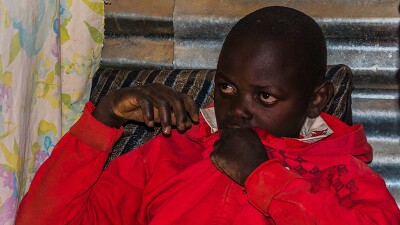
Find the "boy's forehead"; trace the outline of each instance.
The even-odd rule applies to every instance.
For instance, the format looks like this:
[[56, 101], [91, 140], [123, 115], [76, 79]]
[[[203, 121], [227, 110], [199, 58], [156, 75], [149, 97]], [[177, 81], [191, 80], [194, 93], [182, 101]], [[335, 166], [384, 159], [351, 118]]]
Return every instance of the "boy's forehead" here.
[[227, 40], [220, 54], [220, 58], [218, 62], [217, 68], [229, 67], [233, 70], [241, 70], [264, 71], [273, 69], [275, 72], [281, 70], [299, 70], [302, 62], [303, 50], [299, 44], [294, 41], [282, 41], [270, 40], [265, 38], [252, 36], [254, 37], [239, 37], [234, 40]]
[[[220, 55], [217, 68], [217, 72], [224, 75], [224, 76], [237, 82], [248, 83], [252, 85], [267, 86], [286, 92], [296, 92], [303, 91], [306, 84], [306, 77], [300, 77], [300, 71], [303, 70], [301, 51], [298, 44], [294, 42], [285, 42], [255, 38], [251, 37], [245, 38], [241, 37], [236, 40], [230, 41], [224, 47]], [[300, 80], [304, 82], [297, 82]]]

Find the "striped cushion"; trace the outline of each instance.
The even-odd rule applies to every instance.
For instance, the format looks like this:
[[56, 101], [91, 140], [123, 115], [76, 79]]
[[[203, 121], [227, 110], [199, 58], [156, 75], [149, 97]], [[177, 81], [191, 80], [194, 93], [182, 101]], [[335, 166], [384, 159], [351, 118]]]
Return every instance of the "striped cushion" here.
[[[142, 85], [152, 83], [162, 83], [179, 91], [193, 96], [196, 105], [200, 108], [205, 107], [213, 102], [213, 92], [214, 86], [213, 79], [215, 74], [215, 70], [146, 70], [138, 71], [120, 70], [108, 68], [97, 71], [93, 79], [93, 83], [90, 100], [96, 105], [102, 97], [114, 90], [125, 87]], [[337, 117], [348, 124], [352, 124], [351, 111], [351, 93], [353, 89], [351, 69], [344, 65], [329, 66], [326, 75], [326, 79], [331, 80], [335, 87], [335, 94], [325, 111]], [[109, 161], [120, 155], [129, 151], [146, 142], [160, 132], [160, 125], [150, 129], [141, 123], [129, 122], [125, 124], [124, 134], [114, 147], [109, 159]]]
[[326, 80], [330, 80], [333, 84], [335, 89], [334, 95], [330, 102], [326, 107], [324, 111], [338, 118], [349, 125], [352, 125], [352, 119], [351, 98], [351, 94], [354, 88], [353, 83], [352, 76], [352, 72], [350, 68], [345, 65], [339, 64], [340, 65], [329, 66], [325, 75]]
[[[111, 91], [124, 87], [134, 86], [152, 83], [162, 83], [184, 93], [193, 96], [195, 103], [199, 108], [209, 105], [213, 100], [213, 93], [214, 85], [213, 80], [215, 71], [207, 70], [154, 70], [132, 71], [122, 70], [104, 69], [97, 72], [94, 77], [90, 101], [92, 101], [96, 105], [100, 99]], [[125, 126], [124, 132], [121, 138], [114, 147], [109, 160], [111, 160], [120, 155], [146, 142], [160, 132], [161, 127], [157, 125], [153, 128], [149, 128], [140, 123], [132, 122], [127, 122]]]

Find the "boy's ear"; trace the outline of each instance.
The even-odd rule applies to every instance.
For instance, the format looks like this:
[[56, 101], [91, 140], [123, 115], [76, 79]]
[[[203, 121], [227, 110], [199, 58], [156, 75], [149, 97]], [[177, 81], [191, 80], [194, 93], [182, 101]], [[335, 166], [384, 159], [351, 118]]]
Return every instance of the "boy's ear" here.
[[334, 92], [334, 88], [332, 83], [329, 81], [325, 81], [325, 82], [318, 86], [314, 89], [314, 92], [311, 98], [308, 109], [307, 114], [309, 118], [315, 118], [319, 116], [323, 111], [332, 98]]

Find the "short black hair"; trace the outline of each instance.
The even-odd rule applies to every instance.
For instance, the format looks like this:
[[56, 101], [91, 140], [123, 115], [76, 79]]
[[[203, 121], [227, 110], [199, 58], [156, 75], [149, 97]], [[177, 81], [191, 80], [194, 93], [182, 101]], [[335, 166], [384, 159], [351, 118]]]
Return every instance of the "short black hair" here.
[[300, 49], [302, 56], [302, 60], [303, 64], [301, 73], [312, 75], [312, 80], [316, 81], [311, 85], [313, 86], [323, 81], [326, 70], [327, 62], [327, 51], [325, 38], [321, 29], [314, 19], [299, 11], [291, 8], [279, 6], [270, 6], [255, 11], [241, 19], [236, 23], [228, 34], [225, 41], [232, 39], [237, 39], [238, 37], [245, 38], [248, 36], [257, 36], [269, 41], [277, 42], [282, 44], [289, 43], [295, 43], [296, 48]]

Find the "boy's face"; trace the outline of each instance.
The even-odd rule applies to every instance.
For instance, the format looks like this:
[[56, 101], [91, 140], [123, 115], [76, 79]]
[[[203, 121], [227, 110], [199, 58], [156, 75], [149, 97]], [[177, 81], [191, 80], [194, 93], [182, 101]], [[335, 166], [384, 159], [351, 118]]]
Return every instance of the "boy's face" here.
[[[215, 104], [216, 116], [219, 129], [241, 127], [259, 127], [278, 137], [298, 137], [301, 128], [307, 116], [307, 110], [311, 94], [307, 87], [307, 81], [302, 79], [299, 74], [301, 67], [301, 59], [294, 49], [298, 46], [294, 43], [282, 45], [278, 43], [261, 41], [256, 38], [244, 38], [248, 40], [229, 40], [224, 46], [221, 52], [215, 79]], [[256, 44], [263, 42], [263, 44]]]

